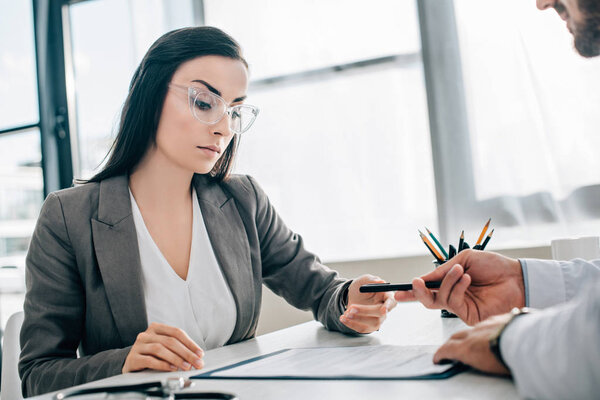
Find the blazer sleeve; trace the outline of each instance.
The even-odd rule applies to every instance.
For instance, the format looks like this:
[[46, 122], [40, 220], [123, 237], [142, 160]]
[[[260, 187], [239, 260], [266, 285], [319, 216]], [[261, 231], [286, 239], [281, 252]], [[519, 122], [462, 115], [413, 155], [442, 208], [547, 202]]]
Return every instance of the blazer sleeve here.
[[77, 358], [77, 349], [84, 334], [85, 308], [85, 295], [65, 221], [62, 207], [59, 197], [51, 193], [44, 203], [31, 241], [26, 261], [26, 294], [24, 306], [24, 320], [20, 334], [21, 354], [19, 365], [19, 372], [22, 382], [22, 392], [25, 397], [36, 395], [115, 375], [120, 374], [130, 347], [100, 352], [96, 354]]
[[351, 282], [346, 279], [340, 278], [338, 274], [321, 263], [317, 256], [309, 252], [304, 248], [301, 236], [293, 232], [286, 226], [269, 201], [268, 197], [252, 177], [247, 176], [256, 196], [256, 225], [259, 236], [263, 281], [273, 292], [281, 296], [289, 303], [297, 308], [304, 310], [312, 310], [314, 317], [328, 329], [348, 333], [357, 333], [340, 322], [339, 318], [344, 311], [341, 300], [344, 292]]

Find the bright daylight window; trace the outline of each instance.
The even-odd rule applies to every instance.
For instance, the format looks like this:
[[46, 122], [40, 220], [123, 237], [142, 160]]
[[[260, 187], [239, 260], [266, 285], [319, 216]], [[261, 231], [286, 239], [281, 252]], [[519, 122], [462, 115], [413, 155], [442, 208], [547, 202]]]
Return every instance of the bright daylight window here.
[[[203, 1], [205, 23], [222, 28], [239, 41], [250, 64], [252, 81], [248, 101], [262, 108], [259, 117], [250, 132], [242, 138], [236, 172], [255, 175], [288, 225], [303, 236], [309, 248], [327, 261], [376, 258], [424, 252], [415, 230], [417, 226], [436, 227], [435, 197], [417, 14], [414, 0], [344, 1], [342, 19], [338, 0], [302, 1], [209, 1]], [[114, 137], [119, 115], [133, 71], [152, 42], [167, 30], [194, 24], [190, 1], [154, 2], [152, 7], [137, 1], [98, 0], [73, 4], [70, 8], [72, 46], [74, 54], [80, 165], [77, 177], [90, 177], [100, 164]], [[365, 66], [333, 74], [328, 68], [356, 63], [366, 60]], [[282, 78], [271, 85], [269, 78]], [[292, 24], [288, 21], [306, 21]]]
[[498, 200], [496, 222], [508, 225], [497, 230], [494, 246], [511, 247], [548, 243], [553, 238], [568, 236], [597, 235], [600, 230], [600, 161], [597, 150], [600, 146], [598, 130], [600, 123], [600, 59], [585, 59], [576, 54], [572, 44], [573, 39], [553, 9], [542, 13], [529, 2], [511, 0], [493, 8], [486, 2], [455, 0], [455, 5], [469, 118], [473, 165], [477, 201]]
[[[221, 27], [239, 41], [250, 65], [251, 83], [248, 101], [260, 107], [262, 111], [251, 131], [242, 138], [236, 171], [255, 176], [287, 224], [304, 237], [307, 247], [326, 261], [391, 257], [424, 252], [415, 229], [424, 225], [436, 229], [436, 207], [425, 89], [423, 76], [417, 11], [414, 0], [383, 0], [369, 1], [305, 0], [287, 1], [204, 0], [206, 24]], [[344, 72], [332, 72], [338, 67]]]
[[[43, 198], [43, 182], [41, 164], [40, 136], [38, 126], [38, 104], [31, 1], [18, 2], [0, 0], [0, 293], [20, 291], [24, 289], [24, 274], [25, 256]], [[2, 319], [1, 327], [8, 316], [6, 312], [0, 312]], [[18, 25], [7, 21], [20, 21]]]

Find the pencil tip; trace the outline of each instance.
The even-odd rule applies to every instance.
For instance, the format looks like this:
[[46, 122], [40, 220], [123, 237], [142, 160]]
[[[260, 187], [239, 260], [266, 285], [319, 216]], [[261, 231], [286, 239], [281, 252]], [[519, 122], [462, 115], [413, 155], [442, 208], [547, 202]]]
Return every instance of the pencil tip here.
[[493, 228], [489, 235], [490, 238], [494, 232], [495, 228], [494, 230]]
[[431, 234], [431, 231], [426, 227], [425, 226], [426, 231], [430, 234]]

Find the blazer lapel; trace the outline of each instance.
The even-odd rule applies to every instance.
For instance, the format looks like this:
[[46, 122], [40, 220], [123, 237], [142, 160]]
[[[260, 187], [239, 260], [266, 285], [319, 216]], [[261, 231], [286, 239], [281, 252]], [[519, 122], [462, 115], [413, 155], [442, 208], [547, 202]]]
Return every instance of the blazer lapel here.
[[96, 220], [92, 219], [92, 230], [95, 253], [107, 296], [116, 325], [124, 345], [128, 346], [134, 343], [137, 334], [147, 329], [147, 321], [141, 275], [141, 265], [136, 231], [132, 215], [127, 176], [123, 175], [100, 181], [98, 216]]
[[246, 338], [253, 321], [256, 307], [249, 243], [247, 233], [237, 208], [234, 198], [224, 192], [220, 185], [208, 182], [207, 178], [196, 174], [194, 181], [204, 221], [214, 253], [230, 289], [236, 304], [237, 316], [235, 329], [228, 343], [234, 343]]

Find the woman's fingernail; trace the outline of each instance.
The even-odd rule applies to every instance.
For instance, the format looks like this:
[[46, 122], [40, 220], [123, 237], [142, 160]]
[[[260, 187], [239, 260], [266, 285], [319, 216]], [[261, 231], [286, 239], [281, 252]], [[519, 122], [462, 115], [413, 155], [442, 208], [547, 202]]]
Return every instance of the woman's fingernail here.
[[348, 314], [350, 315], [348, 316], [352, 316], [356, 314], [357, 314], [358, 310], [357, 312], [357, 309], [353, 308], [354, 309], [349, 310]]
[[174, 365], [170, 365], [170, 369], [174, 371], [178, 370], [178, 367]]
[[200, 359], [195, 359], [193, 363], [196, 368], [202, 368], [203, 364], [202, 360]]
[[203, 357], [204, 353], [202, 350], [200, 350], [196, 352], [196, 355], [200, 356], [198, 357]]
[[186, 362], [185, 362], [182, 364], [183, 368], [183, 369], [188, 370], [190, 369], [191, 365], [190, 363]]

